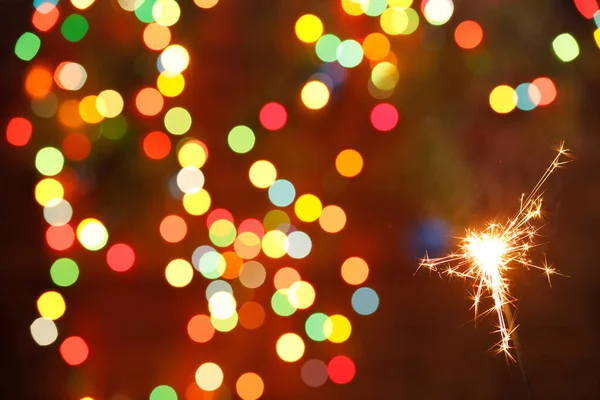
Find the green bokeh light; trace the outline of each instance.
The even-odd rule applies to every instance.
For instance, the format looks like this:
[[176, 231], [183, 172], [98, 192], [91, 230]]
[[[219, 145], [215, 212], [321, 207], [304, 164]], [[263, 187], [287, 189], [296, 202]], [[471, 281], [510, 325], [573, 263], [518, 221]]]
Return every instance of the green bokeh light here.
[[70, 14], [64, 21], [61, 27], [61, 32], [65, 39], [71, 42], [77, 42], [81, 40], [86, 34], [89, 28], [89, 25], [86, 19], [82, 16], [78, 14]]
[[305, 330], [308, 336], [314, 341], [319, 341], [317, 342], [325, 341], [327, 338], [325, 334], [324, 326], [328, 318], [327, 314], [319, 313], [314, 313], [307, 318], [305, 325]]
[[346, 40], [341, 42], [336, 51], [336, 56], [339, 63], [343, 66], [347, 68], [353, 68], [359, 65], [363, 58], [363, 52], [362, 48], [360, 44], [354, 40]]
[[556, 55], [561, 61], [565, 62], [569, 62], [575, 59], [579, 54], [579, 47], [577, 42], [575, 38], [571, 35], [567, 33], [563, 33], [555, 38], [552, 44], [553, 49]]
[[72, 260], [68, 258], [62, 258], [55, 261], [52, 265], [50, 270], [50, 274], [53, 282], [57, 285], [62, 287], [66, 287], [70, 286], [76, 282], [79, 276], [79, 269], [77, 264]]
[[289, 316], [295, 313], [296, 309], [293, 305], [289, 302], [287, 294], [282, 290], [277, 290], [273, 295], [271, 299], [271, 304], [273, 311], [277, 314], [281, 316]]
[[156, 386], [152, 391], [150, 395], [149, 400], [178, 400], [177, 394], [175, 390], [169, 386], [165, 385]]
[[165, 115], [164, 120], [165, 127], [171, 134], [176, 135], [181, 135], [187, 133], [191, 127], [192, 119], [190, 113], [186, 109], [179, 107], [174, 107], [167, 111]]
[[41, 42], [40, 38], [36, 35], [30, 32], [24, 32], [18, 39], [15, 45], [15, 49], [14, 50], [17, 57], [24, 61], [29, 61], [34, 58], [37, 54], [41, 46]]
[[250, 128], [246, 126], [241, 125], [233, 128], [229, 133], [228, 138], [228, 142], [229, 146], [235, 153], [242, 154], [249, 152], [254, 146], [255, 142], [255, 136], [253, 132]]
[[63, 168], [64, 164], [64, 157], [61, 152], [57, 149], [52, 147], [47, 147], [38, 151], [35, 160], [35, 166], [39, 173], [46, 176], [53, 176], [61, 172]]
[[332, 34], [323, 35], [316, 43], [315, 49], [317, 56], [324, 62], [332, 62], [337, 60], [337, 49], [341, 42], [341, 40], [336, 36]]

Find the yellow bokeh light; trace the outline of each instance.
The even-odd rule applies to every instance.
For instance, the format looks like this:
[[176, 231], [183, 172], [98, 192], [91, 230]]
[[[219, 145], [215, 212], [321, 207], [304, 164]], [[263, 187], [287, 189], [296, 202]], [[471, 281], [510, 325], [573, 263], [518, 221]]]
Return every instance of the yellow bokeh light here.
[[347, 219], [345, 213], [342, 208], [335, 205], [329, 205], [324, 208], [321, 213], [319, 217], [319, 224], [323, 230], [329, 233], [336, 233], [340, 231], [344, 228]]
[[39, 312], [41, 316], [52, 320], [56, 320], [63, 316], [66, 310], [66, 305], [64, 300], [61, 294], [57, 292], [53, 291], [49, 291], [44, 293], [38, 298], [37, 303], [37, 307]]
[[201, 365], [197, 370], [195, 374], [195, 379], [196, 383], [202, 390], [210, 392], [218, 389], [222, 385], [224, 377], [222, 369], [216, 364], [211, 362], [208, 362]]
[[119, 93], [113, 90], [105, 90], [98, 95], [96, 99], [96, 107], [100, 115], [106, 118], [113, 118], [117, 116], [122, 112], [124, 105], [123, 99]]
[[294, 206], [295, 213], [298, 218], [299, 219], [304, 222], [312, 222], [318, 219], [322, 211], [322, 204], [318, 197], [312, 194], [304, 194], [297, 199]]
[[363, 166], [363, 159], [361, 155], [356, 150], [350, 149], [346, 149], [339, 153], [335, 161], [336, 170], [344, 177], [354, 177], [358, 175], [362, 170]]
[[209, 194], [204, 188], [199, 191], [194, 193], [186, 193], [183, 197], [183, 204], [184, 208], [189, 214], [197, 216], [205, 213], [209, 210], [211, 203], [211, 199]]
[[323, 32], [323, 25], [321, 21], [317, 16], [311, 14], [307, 14], [300, 17], [297, 21], [295, 25], [295, 31], [297, 36], [302, 42], [309, 43], [313, 43], [317, 41], [321, 36]]
[[171, 286], [179, 288], [187, 286], [191, 281], [193, 277], [193, 268], [190, 263], [185, 260], [181, 259], [177, 259], [170, 261], [165, 270], [165, 276], [167, 281]]
[[374, 85], [378, 88], [382, 90], [390, 90], [394, 89], [397, 84], [399, 80], [399, 74], [397, 69], [395, 65], [387, 61], [379, 63], [373, 68], [371, 75], [371, 79]]
[[356, 0], [343, 0], [341, 1], [342, 7], [347, 14], [353, 16], [357, 16], [363, 14], [364, 12], [361, 6], [361, 2]]
[[296, 334], [292, 333], [286, 333], [279, 338], [276, 344], [276, 350], [278, 355], [283, 361], [288, 362], [294, 362], [299, 360], [303, 356], [305, 349], [305, 345], [301, 337]]
[[303, 281], [297, 281], [290, 286], [287, 294], [288, 296], [288, 300], [292, 306], [298, 309], [307, 309], [314, 303], [316, 294], [314, 288], [310, 283]]
[[384, 32], [390, 35], [398, 35], [404, 32], [408, 28], [409, 24], [409, 19], [408, 15], [404, 9], [387, 8], [381, 15], [380, 18], [380, 24]]
[[277, 230], [273, 230], [265, 233], [262, 239], [262, 243], [261, 244], [264, 254], [271, 258], [279, 258], [283, 257], [286, 253], [286, 234], [281, 231]]
[[77, 237], [82, 246], [88, 250], [95, 251], [102, 249], [106, 244], [108, 240], [108, 233], [104, 225], [99, 220], [92, 218], [87, 218], [80, 222], [76, 230]]
[[184, 47], [180, 45], [170, 45], [163, 51], [160, 57], [161, 63], [164, 68], [166, 72], [172, 76], [179, 74], [185, 70], [188, 66], [190, 60], [188, 51]]
[[35, 190], [35, 198], [38, 203], [44, 207], [48, 205], [53, 201], [63, 199], [64, 195], [64, 189], [61, 183], [53, 178], [47, 178], [42, 180], [36, 185]]
[[411, 6], [413, 2], [413, 0], [387, 0], [388, 6], [395, 9], [405, 9]]
[[309, 81], [303, 88], [301, 92], [301, 99], [303, 103], [307, 108], [315, 110], [323, 108], [328, 102], [330, 94], [327, 86], [323, 82], [319, 81]]
[[213, 7], [220, 1], [218, 0], [194, 0], [194, 2], [197, 6], [201, 8], [208, 9]]
[[328, 340], [334, 343], [341, 343], [345, 341], [350, 337], [351, 331], [351, 326], [350, 321], [346, 317], [342, 315], [336, 314], [328, 317], [324, 324], [324, 333]]
[[75, 8], [82, 10], [86, 9], [91, 6], [94, 2], [96, 0], [71, 0], [71, 2]]
[[205, 148], [197, 141], [191, 140], [182, 146], [178, 153], [178, 160], [181, 166], [184, 167], [193, 166], [197, 168], [201, 168], [205, 163], [207, 161], [208, 155]]
[[170, 97], [175, 97], [181, 94], [184, 89], [185, 85], [185, 80], [182, 74], [173, 75], [161, 73], [157, 79], [157, 87], [161, 93], [165, 96]]
[[179, 6], [177, 2], [173, 0], [158, 0], [154, 5], [152, 9], [152, 14], [156, 22], [157, 23], [163, 26], [171, 26], [177, 23], [180, 17], [181, 11]]
[[277, 178], [277, 171], [275, 167], [271, 162], [264, 160], [260, 160], [251, 165], [249, 172], [249, 177], [251, 182], [255, 187], [260, 188], [268, 188], [274, 183]]
[[494, 111], [498, 113], [505, 114], [511, 112], [516, 106], [517, 102], [517, 98], [516, 91], [511, 87], [507, 85], [501, 85], [494, 88], [490, 94], [489, 98], [489, 102], [491, 107]]
[[102, 121], [104, 118], [99, 112], [96, 105], [97, 103], [97, 96], [93, 95], [89, 95], [82, 99], [78, 106], [79, 112], [81, 119], [87, 123], [92, 124], [96, 124]]
[[208, 306], [212, 317], [217, 319], [224, 320], [229, 319], [232, 315], [236, 313], [236, 308], [237, 304], [235, 299], [231, 293], [223, 291], [219, 291], [214, 294], [210, 297]]

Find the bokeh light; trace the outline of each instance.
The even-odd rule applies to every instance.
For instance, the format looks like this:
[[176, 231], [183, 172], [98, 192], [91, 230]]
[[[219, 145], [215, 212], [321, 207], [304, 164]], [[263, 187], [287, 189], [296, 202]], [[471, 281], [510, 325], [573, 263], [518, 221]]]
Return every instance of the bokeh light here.
[[265, 129], [273, 131], [278, 130], [284, 127], [287, 121], [287, 112], [284, 107], [280, 104], [275, 102], [271, 102], [264, 105], [261, 109], [259, 113], [259, 118], [260, 122]]
[[294, 333], [286, 333], [281, 336], [277, 341], [276, 346], [276, 351], [278, 355], [283, 361], [288, 362], [295, 362], [299, 360], [303, 355], [305, 350], [305, 346], [303, 341], [301, 337]]
[[457, 45], [463, 49], [467, 50], [472, 49], [478, 46], [481, 42], [483, 38], [483, 31], [480, 25], [474, 21], [468, 20], [460, 23], [456, 28], [454, 33], [454, 37]]
[[561, 61], [565, 62], [569, 62], [574, 60], [578, 56], [580, 51], [579, 46], [575, 38], [571, 34], [567, 33], [564, 33], [559, 35], [553, 40], [552, 45], [555, 54]]
[[323, 25], [321, 21], [317, 16], [311, 14], [307, 14], [300, 17], [297, 21], [295, 25], [295, 29], [296, 35], [300, 41], [307, 43], [313, 43], [317, 41], [321, 36], [323, 32]]
[[252, 164], [249, 170], [249, 177], [251, 182], [255, 187], [264, 189], [272, 185], [275, 181], [277, 177], [277, 171], [274, 165], [270, 162], [266, 160], [259, 160]]
[[56, 325], [53, 320], [45, 317], [40, 317], [35, 320], [30, 326], [30, 332], [34, 340], [38, 345], [42, 346], [46, 346], [50, 345], [55, 342], [58, 337], [58, 331]]
[[370, 315], [374, 313], [377, 309], [379, 305], [379, 298], [377, 294], [373, 289], [367, 287], [363, 287], [356, 290], [352, 296], [351, 303], [353, 308], [358, 314], [363, 315]]
[[64, 360], [68, 365], [74, 366], [82, 364], [88, 357], [89, 353], [89, 349], [85, 341], [81, 337], [77, 336], [70, 336], [63, 341], [60, 346], [60, 353]]
[[195, 379], [198, 386], [203, 390], [208, 392], [217, 390], [221, 386], [223, 382], [224, 377], [222, 369], [216, 363], [208, 362], [201, 365], [197, 370], [195, 374]]
[[189, 262], [185, 260], [181, 259], [177, 259], [170, 261], [165, 270], [165, 276], [168, 283], [172, 286], [178, 288], [184, 287], [188, 285], [191, 281], [193, 277], [193, 269]]
[[320, 109], [324, 107], [329, 100], [329, 90], [326, 85], [322, 82], [318, 81], [309, 81], [303, 88], [301, 92], [301, 98], [304, 105], [308, 108], [314, 110]]
[[119, 272], [124, 272], [132, 268], [135, 261], [135, 253], [133, 249], [128, 245], [123, 243], [116, 243], [110, 247], [106, 254], [106, 258], [108, 266], [114, 271]]
[[339, 153], [336, 158], [335, 163], [336, 169], [342, 176], [347, 177], [354, 177], [358, 175], [362, 170], [363, 166], [363, 159], [359, 152], [353, 149], [346, 149]]
[[67, 258], [62, 258], [55, 261], [52, 265], [50, 269], [50, 273], [52, 280], [57, 286], [66, 287], [73, 285], [77, 280], [79, 276], [79, 268], [77, 264], [71, 259]]
[[329, 378], [332, 382], [339, 384], [345, 384], [350, 382], [354, 377], [356, 372], [356, 368], [352, 360], [346, 356], [341, 355], [332, 358], [328, 364], [327, 367]]
[[99, 220], [92, 218], [87, 218], [80, 222], [77, 228], [77, 237], [82, 246], [88, 250], [95, 251], [102, 249], [106, 244], [108, 240], [108, 232], [103, 224]]
[[319, 217], [322, 211], [322, 204], [319, 198], [312, 194], [304, 194], [297, 199], [294, 206], [295, 213], [298, 219], [304, 222], [311, 222], [316, 221]]
[[494, 88], [490, 94], [489, 99], [489, 103], [492, 109], [496, 112], [501, 114], [505, 114], [511, 112], [516, 106], [516, 95], [515, 90], [511, 87], [507, 85], [501, 85]]
[[248, 372], [241, 375], [238, 379], [236, 383], [236, 391], [239, 396], [242, 400], [254, 400], [259, 399], [262, 395], [264, 391], [264, 384], [262, 378], [257, 374], [252, 372]]
[[345, 316], [339, 314], [335, 314], [328, 317], [329, 318], [325, 321], [323, 329], [328, 340], [334, 343], [341, 343], [346, 341], [350, 337], [352, 329], [350, 322]]

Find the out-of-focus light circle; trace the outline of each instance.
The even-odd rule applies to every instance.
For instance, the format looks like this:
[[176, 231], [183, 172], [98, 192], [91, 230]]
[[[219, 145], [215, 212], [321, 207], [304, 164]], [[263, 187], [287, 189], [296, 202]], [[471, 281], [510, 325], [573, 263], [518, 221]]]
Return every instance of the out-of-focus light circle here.
[[49, 247], [54, 250], [59, 251], [63, 251], [69, 249], [73, 245], [75, 238], [75, 233], [72, 227], [68, 223], [60, 226], [50, 226], [46, 233], [46, 240]]
[[283, 257], [286, 253], [286, 234], [278, 230], [273, 230], [265, 233], [262, 239], [261, 246], [264, 253], [267, 257], [272, 258], [279, 258]]
[[341, 273], [343, 280], [347, 283], [351, 285], [359, 285], [365, 282], [369, 274], [369, 269], [368, 265], [362, 258], [358, 257], [350, 257], [344, 261], [341, 267]]
[[83, 98], [79, 104], [78, 108], [80, 117], [84, 121], [89, 124], [96, 124], [102, 121], [105, 118], [99, 112], [97, 108], [97, 96], [91, 95]]
[[161, 24], [155, 22], [148, 24], [144, 30], [143, 35], [144, 42], [150, 50], [158, 51], [162, 50], [169, 45], [171, 38], [171, 33], [168, 27], [164, 26]]
[[341, 343], [345, 341], [350, 337], [351, 333], [351, 325], [349, 320], [345, 316], [338, 314], [330, 316], [325, 322], [324, 325], [324, 331], [326, 336], [328, 340], [334, 343]]
[[335, 161], [336, 170], [344, 177], [354, 177], [358, 175], [362, 170], [363, 166], [363, 159], [359, 152], [355, 150], [351, 149], [346, 149], [339, 153]]
[[356, 372], [356, 368], [354, 364], [351, 359], [345, 356], [341, 355], [335, 357], [331, 359], [327, 366], [328, 372], [329, 377], [332, 382], [339, 384], [345, 384], [350, 382], [354, 377]]
[[363, 14], [363, 10], [361, 6], [361, 0], [342, 0], [342, 7], [347, 14], [353, 16], [357, 16]]
[[158, 114], [162, 110], [164, 103], [163, 97], [160, 92], [153, 88], [143, 88], [137, 95], [135, 100], [137, 109], [142, 115], [149, 116], [153, 116]]
[[22, 146], [26, 145], [29, 141], [31, 137], [32, 133], [32, 125], [30, 121], [24, 118], [20, 117], [15, 117], [10, 120], [7, 126], [6, 131], [6, 138], [8, 142], [14, 146]]
[[264, 283], [266, 276], [266, 271], [262, 264], [257, 261], [246, 261], [242, 266], [239, 275], [239, 279], [242, 284], [243, 285], [248, 288], [253, 289], [260, 287]]
[[210, 298], [209, 303], [209, 309], [211, 314], [214, 318], [224, 320], [230, 318], [236, 311], [236, 301], [232, 294], [225, 291], [221, 291], [216, 293]]
[[170, 243], [178, 243], [184, 239], [187, 233], [187, 225], [184, 219], [179, 216], [175, 215], [169, 215], [162, 220], [159, 227], [160, 233], [162, 238], [166, 241]]
[[88, 250], [95, 251], [102, 249], [106, 244], [108, 240], [108, 232], [103, 224], [99, 220], [92, 218], [87, 218], [80, 222], [77, 228], [77, 237], [82, 246]]
[[264, 160], [259, 160], [252, 164], [249, 170], [249, 177], [251, 182], [255, 187], [260, 188], [267, 188], [272, 185], [275, 181], [277, 177], [277, 171], [275, 167], [271, 162]]
[[235, 241], [237, 233], [235, 226], [231, 221], [225, 219], [221, 219], [216, 221], [210, 226], [209, 231], [209, 237], [214, 245], [221, 247], [227, 247], [231, 245]]
[[200, 169], [205, 164], [208, 158], [208, 151], [206, 146], [201, 142], [197, 140], [190, 140], [181, 147], [178, 153], [178, 158], [179, 162], [182, 167], [190, 166], [194, 166]]
[[377, 32], [375, 32], [368, 35], [365, 38], [362, 45], [364, 54], [368, 59], [374, 61], [378, 61], [384, 59], [388, 54], [390, 50], [390, 43], [388, 38], [384, 35]]
[[208, 362], [201, 365], [197, 370], [195, 374], [195, 379], [197, 384], [202, 390], [210, 392], [218, 389], [222, 385], [224, 376], [221, 368], [217, 364], [210, 362]]
[[403, 33], [409, 26], [409, 17], [406, 11], [403, 9], [388, 8], [381, 14], [380, 19], [380, 24], [384, 32], [390, 35], [398, 35]]
[[263, 225], [266, 230], [278, 230], [287, 233], [290, 228], [290, 219], [286, 212], [282, 210], [270, 210], [265, 216], [263, 220]]
[[379, 298], [377, 294], [373, 289], [367, 287], [363, 287], [356, 290], [352, 296], [351, 303], [353, 308], [358, 314], [363, 315], [370, 315], [374, 313], [377, 309], [379, 305]]
[[278, 270], [273, 279], [273, 282], [276, 289], [287, 289], [294, 283], [301, 280], [300, 274], [294, 268], [288, 267], [284, 267]]
[[60, 13], [56, 5], [48, 1], [44, 1], [36, 10], [32, 18], [32, 23], [34, 27], [38, 30], [42, 32], [46, 32], [54, 27], [59, 17]]
[[212, 296], [218, 292], [222, 291], [227, 292], [231, 294], [233, 294], [233, 290], [230, 284], [227, 282], [223, 280], [217, 280], [210, 282], [206, 289], [206, 298], [208, 302]]
[[63, 199], [54, 199], [44, 206], [44, 211], [43, 211], [45, 220], [51, 225], [56, 226], [61, 226], [67, 224], [71, 220], [73, 212], [72, 208], [69, 202]]
[[305, 323], [305, 330], [309, 338], [314, 341], [321, 342], [326, 340], [327, 336], [324, 329], [325, 323], [328, 319], [328, 315], [321, 313], [314, 313], [308, 317]]
[[309, 81], [303, 88], [301, 92], [301, 98], [303, 103], [307, 108], [315, 110], [323, 108], [329, 100], [329, 90], [326, 85], [322, 82], [318, 81]]
[[374, 17], [378, 16], [384, 12], [388, 5], [386, 0], [360, 0], [359, 2], [361, 7], [366, 16]]
[[169, 154], [171, 147], [171, 143], [169, 137], [165, 133], [158, 131], [149, 133], [144, 139], [143, 142], [143, 149], [145, 153], [148, 157], [152, 159], [157, 160], [164, 158]]
[[304, 194], [297, 199], [294, 206], [295, 213], [298, 218], [299, 219], [304, 222], [312, 222], [318, 219], [322, 211], [322, 204], [319, 198], [312, 194]]
[[28, 72], [25, 81], [25, 89], [28, 95], [33, 98], [41, 99], [47, 96], [50, 91], [52, 87], [52, 75], [49, 70], [44, 67], [39, 66], [35, 66]]
[[278, 355], [283, 361], [288, 362], [295, 362], [299, 360], [304, 354], [305, 346], [303, 341], [299, 335], [292, 333], [286, 333], [280, 337], [277, 341], [276, 346], [276, 350]]
[[395, 65], [389, 62], [385, 61], [376, 65], [373, 69], [371, 75], [371, 79], [374, 85], [378, 88], [382, 90], [389, 90], [394, 89], [398, 82], [399, 78], [399, 74], [397, 69]]
[[197, 6], [201, 8], [208, 9], [213, 7], [220, 1], [218, 0], [194, 0], [194, 2]]
[[264, 391], [264, 384], [262, 379], [257, 373], [248, 372], [241, 375], [238, 379], [236, 383], [236, 391], [242, 400], [255, 400], [259, 399], [262, 395]]
[[16, 56], [20, 59], [24, 61], [29, 61], [33, 59], [37, 54], [41, 46], [41, 41], [39, 37], [35, 34], [30, 32], [25, 32], [18, 38], [15, 47], [14, 51]]
[[540, 103], [541, 96], [539, 89], [533, 85], [529, 83], [523, 83], [518, 86], [515, 90], [517, 97], [517, 108], [524, 111], [529, 111], [534, 109]]
[[191, 281], [193, 277], [193, 269], [189, 262], [185, 260], [181, 259], [177, 259], [170, 261], [165, 270], [165, 276], [168, 283], [172, 286], [178, 288], [184, 287], [188, 285]]
[[70, 336], [64, 340], [60, 346], [60, 353], [64, 360], [68, 365], [74, 366], [82, 364], [87, 358], [89, 354], [89, 349], [85, 341], [81, 337], [77, 336]]
[[312, 242], [310, 238], [306, 233], [299, 231], [294, 231], [287, 236], [286, 241], [286, 245], [287, 253], [291, 258], [296, 259], [301, 259], [306, 257], [310, 252], [312, 248]]
[[454, 5], [452, 0], [428, 0], [424, 7], [423, 12], [426, 19], [431, 25], [442, 25], [449, 21], [452, 16], [454, 9]]
[[89, 25], [86, 19], [82, 16], [78, 14], [70, 14], [63, 22], [61, 28], [61, 32], [63, 36], [67, 41], [72, 42], [79, 42], [85, 36], [89, 29]]
[[55, 69], [54, 79], [57, 85], [63, 90], [76, 91], [82, 88], [87, 79], [87, 73], [84, 67], [78, 63], [70, 62], [63, 62]]
[[280, 104], [275, 102], [271, 102], [264, 105], [261, 109], [259, 113], [259, 118], [260, 122], [264, 128], [273, 131], [281, 129], [285, 124], [287, 120], [287, 112], [284, 107]]
[[53, 147], [46, 147], [39, 150], [36, 156], [35, 160], [35, 164], [36, 168], [42, 175], [49, 176], [53, 176], [59, 173], [62, 169], [64, 165], [64, 158], [61, 152], [57, 149]]
[[323, 361], [316, 359], [311, 359], [304, 363], [301, 369], [301, 376], [303, 381], [307, 386], [315, 388], [323, 385], [327, 382], [328, 376], [327, 365]]
[[162, 65], [167, 72], [172, 75], [176, 75], [181, 73], [188, 67], [190, 59], [188, 51], [184, 47], [180, 45], [174, 45], [167, 46], [160, 56], [160, 61]]
[[227, 264], [225, 259], [223, 255], [213, 250], [211, 250], [200, 256], [198, 264], [198, 268], [201, 274], [208, 279], [216, 279], [222, 276], [226, 269]]
[[380, 131], [384, 132], [389, 131], [396, 127], [399, 119], [399, 115], [397, 109], [392, 105], [388, 103], [380, 103], [373, 108], [371, 112], [371, 122], [374, 128]]
[[454, 37], [457, 44], [460, 47], [467, 50], [472, 49], [478, 46], [481, 42], [483, 38], [483, 31], [480, 25], [474, 21], [468, 20], [460, 23], [456, 28], [454, 33]]
[[176, 135], [182, 135], [189, 131], [191, 127], [192, 123], [192, 119], [190, 113], [185, 109], [181, 107], [175, 107], [168, 110], [164, 117], [164, 123], [165, 127], [171, 134]]
[[234, 329], [237, 325], [239, 318], [237, 312], [234, 312], [229, 318], [225, 319], [218, 319], [211, 315], [211, 322], [215, 329], [220, 332], [228, 332]]
[[295, 29], [296, 35], [300, 41], [307, 43], [313, 43], [317, 41], [321, 36], [323, 32], [323, 25], [321, 21], [317, 16], [311, 14], [307, 14], [300, 17], [297, 21], [295, 25]]
[[501, 85], [494, 88], [490, 94], [489, 98], [489, 102], [492, 109], [496, 112], [501, 114], [505, 114], [511, 112], [516, 106], [516, 95], [515, 90], [511, 87], [507, 85]]
[[246, 259], [251, 259], [255, 257], [260, 253], [261, 247], [261, 238], [253, 232], [240, 232], [234, 243], [234, 247], [235, 251], [241, 258]]
[[193, 341], [199, 343], [205, 343], [209, 341], [214, 336], [215, 330], [213, 326], [209, 317], [205, 315], [199, 314], [192, 317], [188, 323], [187, 328], [188, 334]]
[[211, 199], [209, 193], [205, 189], [201, 189], [201, 190], [195, 193], [190, 194], [186, 193], [183, 198], [183, 205], [185, 210], [191, 215], [197, 216], [206, 213], [210, 208], [211, 203]]
[[[167, 385], [159, 385], [153, 389], [149, 396], [149, 400], [178, 400], [177, 394], [175, 390], [171, 387]], [[127, 399], [122, 399], [125, 400]]]
[[268, 191], [269, 199], [273, 205], [280, 207], [285, 207], [289, 205], [293, 202], [295, 198], [296, 192], [294, 185], [289, 181], [284, 179], [277, 180], [270, 186]]
[[247, 329], [256, 329], [263, 325], [265, 318], [265, 311], [261, 304], [257, 302], [252, 301], [244, 303], [240, 308], [239, 311], [239, 321], [242, 326]]
[[66, 287], [73, 285], [77, 280], [79, 276], [79, 269], [77, 264], [72, 260], [68, 258], [62, 258], [55, 261], [52, 265], [50, 269], [50, 273], [52, 280], [57, 286]]
[[271, 298], [271, 306], [273, 310], [277, 315], [285, 317], [294, 314], [297, 309], [289, 302], [288, 294], [289, 290], [287, 289], [280, 289], [275, 292]]
[[106, 258], [108, 266], [114, 271], [119, 272], [123, 272], [129, 270], [133, 265], [135, 261], [135, 254], [133, 250], [129, 245], [122, 243], [118, 243], [111, 246], [107, 252]]
[[332, 233], [336, 233], [340, 231], [344, 228], [347, 219], [345, 213], [341, 207], [334, 205], [329, 205], [324, 208], [321, 213], [319, 217], [319, 223], [321, 227], [325, 232]]
[[313, 286], [309, 283], [304, 281], [299, 281], [294, 283], [289, 287], [288, 294], [288, 298], [291, 305], [298, 309], [306, 309], [310, 307], [315, 301], [316, 293]]
[[49, 291], [44, 293], [38, 298], [37, 303], [38, 312], [40, 313], [41, 317], [47, 318], [51, 320], [56, 320], [63, 316], [66, 309], [66, 305], [64, 300], [62, 296], [57, 292], [53, 291]]
[[205, 180], [204, 175], [201, 170], [193, 166], [188, 166], [181, 169], [177, 175], [177, 184], [180, 190], [185, 193], [195, 193], [199, 191], [203, 188]]
[[152, 10], [153, 17], [158, 24], [165, 26], [171, 26], [177, 23], [180, 17], [181, 11], [179, 6], [177, 2], [173, 0], [159, 0], [154, 3]]
[[571, 34], [567, 33], [564, 33], [559, 35], [553, 40], [552, 45], [555, 54], [561, 61], [565, 62], [569, 62], [574, 60], [578, 56], [580, 51], [579, 46], [575, 38]]
[[62, 145], [62, 149], [64, 156], [70, 160], [75, 161], [81, 161], [87, 158], [91, 151], [91, 145], [90, 141], [86, 135], [79, 133], [70, 133], [64, 137]]
[[77, 8], [81, 10], [87, 9], [89, 7], [93, 4], [95, 0], [71, 0], [71, 2], [75, 8]]
[[243, 125], [239, 125], [231, 129], [228, 135], [228, 144], [232, 151], [239, 154], [244, 154], [250, 151], [254, 147], [255, 141], [255, 136], [253, 131], [248, 127]]
[[536, 87], [540, 93], [540, 98], [539, 105], [544, 106], [548, 105], [554, 101], [557, 95], [557, 90], [552, 80], [546, 77], [542, 77], [535, 79], [531, 84]]
[[359, 43], [352, 39], [348, 39], [341, 42], [336, 51], [336, 57], [339, 63], [346, 68], [353, 68], [359, 65], [363, 58], [363, 51], [362, 47]]
[[35, 192], [35, 196], [36, 200], [40, 205], [44, 206], [48, 205], [51, 201], [55, 201], [57, 199], [62, 199], [64, 195], [64, 189], [60, 182], [51, 178], [47, 178], [42, 180], [36, 185]]
[[332, 62], [337, 60], [337, 49], [341, 42], [341, 40], [336, 36], [332, 34], [327, 34], [320, 37], [316, 43], [315, 48], [316, 53], [320, 60], [324, 62]]
[[58, 336], [58, 331], [55, 323], [50, 318], [40, 317], [35, 320], [30, 326], [30, 331], [33, 338], [36, 343], [41, 346], [47, 346], [55, 342]]
[[122, 112], [124, 105], [123, 99], [119, 93], [113, 90], [104, 90], [97, 96], [96, 101], [96, 107], [98, 111], [103, 117], [108, 118], [113, 118], [118, 116]]

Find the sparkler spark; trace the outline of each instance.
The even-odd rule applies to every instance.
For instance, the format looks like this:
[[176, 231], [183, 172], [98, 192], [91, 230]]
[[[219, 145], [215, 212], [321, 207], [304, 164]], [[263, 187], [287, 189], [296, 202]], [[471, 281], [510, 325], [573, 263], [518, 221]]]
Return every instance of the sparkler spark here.
[[441, 258], [431, 258], [427, 256], [421, 260], [420, 267], [425, 267], [433, 271], [472, 280], [473, 284], [475, 318], [479, 317], [479, 307], [482, 297], [489, 292], [495, 304], [483, 314], [496, 313], [498, 320], [498, 329], [501, 339], [497, 345], [497, 353], [503, 353], [509, 358], [514, 360], [511, 354], [511, 343], [516, 343], [513, 335], [516, 329], [510, 308], [516, 300], [509, 293], [509, 280], [507, 273], [512, 268], [519, 265], [544, 271], [550, 282], [551, 275], [558, 273], [546, 263], [540, 266], [533, 264], [529, 257], [530, 250], [536, 246], [536, 239], [540, 226], [533, 223], [542, 216], [542, 188], [544, 183], [557, 168], [566, 163], [561, 159], [569, 154], [562, 143], [557, 150], [558, 153], [530, 193], [521, 197], [520, 207], [515, 216], [503, 224], [489, 221], [483, 231], [467, 229], [465, 238], [461, 238], [457, 251]]

